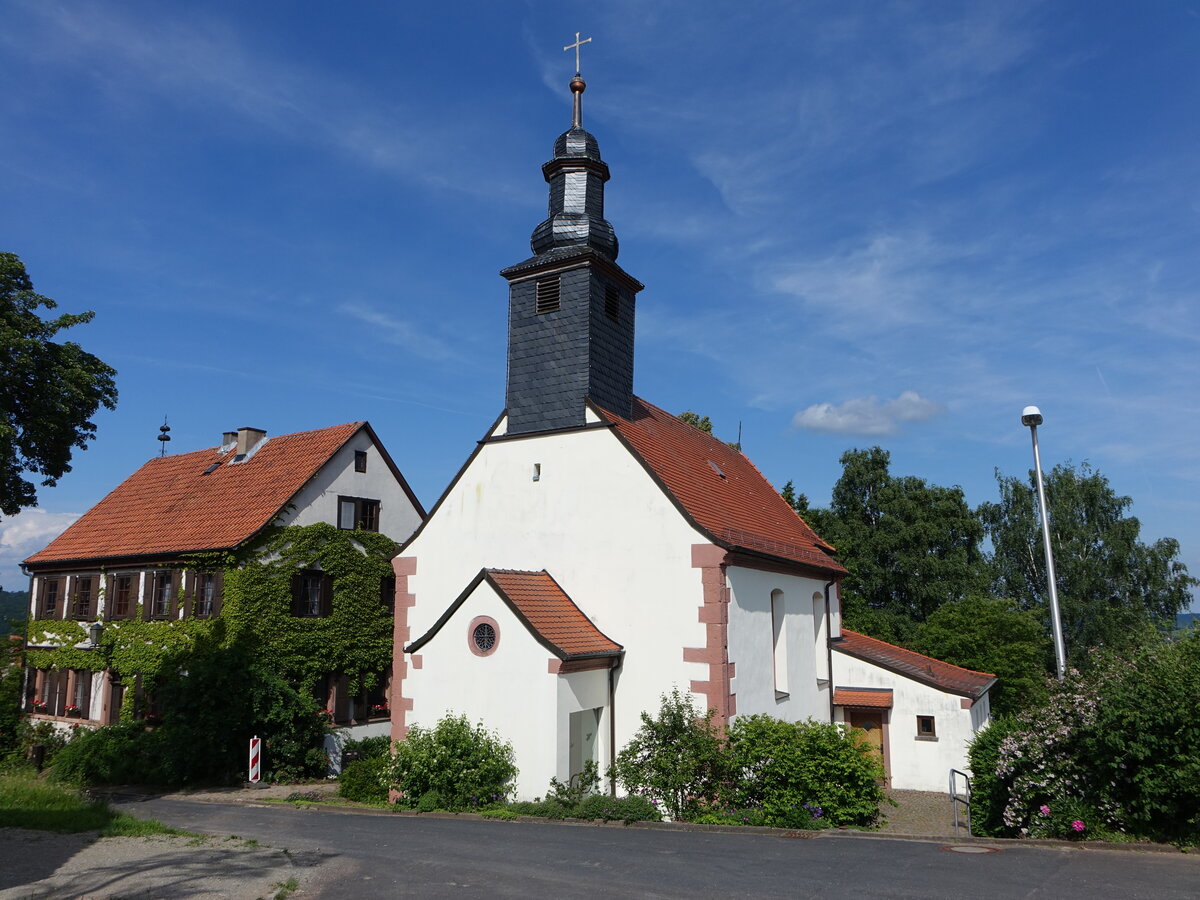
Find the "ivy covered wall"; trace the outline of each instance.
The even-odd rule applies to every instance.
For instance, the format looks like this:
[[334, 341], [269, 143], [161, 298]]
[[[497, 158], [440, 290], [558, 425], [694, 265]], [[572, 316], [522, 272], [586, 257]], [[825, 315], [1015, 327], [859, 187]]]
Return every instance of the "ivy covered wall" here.
[[[178, 567], [225, 574], [221, 614], [216, 618], [142, 621], [140, 605], [135, 618], [106, 621], [98, 650], [75, 647], [89, 639], [83, 622], [40, 619], [29, 622], [29, 646], [56, 644], [53, 649], [29, 649], [25, 664], [37, 668], [101, 670], [108, 668], [125, 680], [141, 675], [148, 690], [188, 669], [188, 661], [200, 652], [239, 646], [306, 694], [328, 672], [348, 675], [351, 694], [375, 688], [378, 674], [389, 669], [392, 655], [392, 614], [381, 598], [381, 580], [392, 576], [390, 560], [399, 546], [388, 537], [374, 532], [340, 530], [328, 523], [276, 528], [251, 547], [230, 553], [187, 558]], [[328, 616], [306, 617], [292, 615], [292, 580], [297, 570], [318, 569], [332, 577], [332, 601]], [[191, 597], [183, 596], [181, 608], [192, 609]]]

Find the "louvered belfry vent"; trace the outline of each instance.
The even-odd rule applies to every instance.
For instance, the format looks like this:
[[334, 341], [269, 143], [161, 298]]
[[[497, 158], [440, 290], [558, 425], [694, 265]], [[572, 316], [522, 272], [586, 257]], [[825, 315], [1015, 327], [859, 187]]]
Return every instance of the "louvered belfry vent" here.
[[605, 313], [613, 322], [619, 322], [620, 318], [620, 295], [619, 288], [615, 285], [611, 283], [606, 283], [604, 301]]
[[536, 283], [536, 289], [535, 312], [539, 315], [557, 311], [560, 307], [560, 280], [558, 276], [538, 279]]

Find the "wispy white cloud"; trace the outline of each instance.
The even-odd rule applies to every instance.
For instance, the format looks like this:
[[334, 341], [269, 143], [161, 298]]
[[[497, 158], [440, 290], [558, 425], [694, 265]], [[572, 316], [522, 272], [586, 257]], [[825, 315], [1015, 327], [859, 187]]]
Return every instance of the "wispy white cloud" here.
[[407, 351], [422, 358], [433, 361], [445, 361], [457, 359], [459, 355], [449, 343], [423, 330], [408, 320], [379, 310], [362, 303], [344, 303], [338, 306], [339, 311], [370, 327], [377, 339], [402, 347]]
[[813, 405], [795, 414], [792, 425], [809, 431], [861, 436], [885, 436], [895, 434], [902, 423], [929, 421], [943, 411], [942, 405], [925, 398], [913, 391], [905, 391], [896, 397], [880, 402], [876, 396], [851, 399], [836, 405], [827, 402]]
[[228, 23], [200, 15], [172, 18], [167, 7], [156, 6], [139, 14], [106, 4], [88, 3], [52, 4], [26, 3], [26, 10], [46, 25], [34, 47], [9, 43], [9, 49], [62, 65], [81, 67], [114, 107], [128, 113], [149, 99], [208, 109], [236, 128], [249, 123], [293, 142], [332, 148], [354, 161], [402, 180], [433, 189], [511, 197], [518, 194], [504, 178], [461, 179], [449, 178], [440, 162], [448, 146], [454, 146], [458, 127], [449, 116], [432, 118], [429, 109], [382, 98], [369, 87], [318, 68], [280, 59], [250, 44]]
[[[51, 513], [38, 508], [24, 510], [16, 516], [0, 521], [0, 569], [7, 570], [15, 569], [22, 560], [42, 549], [80, 517], [80, 513]], [[10, 591], [24, 586], [5, 585]]]

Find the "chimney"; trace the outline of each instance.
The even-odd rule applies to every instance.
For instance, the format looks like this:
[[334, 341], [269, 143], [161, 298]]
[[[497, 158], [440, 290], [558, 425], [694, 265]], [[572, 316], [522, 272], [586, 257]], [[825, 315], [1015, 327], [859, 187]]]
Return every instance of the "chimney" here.
[[236, 451], [236, 455], [241, 456], [246, 455], [255, 449], [266, 437], [266, 431], [261, 429], [246, 427], [242, 427], [237, 430], [236, 437], [237, 442]]
[[222, 451], [226, 451], [234, 446], [237, 440], [237, 431], [227, 431], [223, 433], [220, 448]]

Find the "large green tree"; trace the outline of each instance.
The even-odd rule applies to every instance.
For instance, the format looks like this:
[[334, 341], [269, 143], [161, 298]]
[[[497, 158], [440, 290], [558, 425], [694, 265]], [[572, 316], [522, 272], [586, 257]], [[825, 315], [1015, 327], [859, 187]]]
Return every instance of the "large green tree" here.
[[13, 253], [0, 253], [0, 513], [11, 516], [37, 503], [36, 486], [24, 477], [27, 472], [41, 477], [41, 486], [52, 486], [69, 468], [73, 448], [85, 449], [97, 428], [91, 420], [100, 405], [113, 410], [117, 396], [113, 369], [72, 341], [59, 343], [52, 340], [60, 331], [91, 321], [95, 313], [65, 314], [44, 320], [37, 310], [57, 308], [54, 301], [36, 293], [22, 261]]
[[842, 455], [843, 473], [833, 489], [830, 509], [808, 509], [803, 515], [819, 534], [838, 549], [838, 558], [850, 572], [842, 587], [843, 610], [845, 625], [887, 640], [906, 643], [912, 638], [916, 624], [925, 621], [941, 604], [981, 591], [986, 582], [980, 544], [984, 531], [966, 502], [961, 488], [932, 485], [915, 476], [895, 476], [890, 473], [890, 453], [877, 446], [865, 450], [853, 449]]
[[[1140, 522], [1128, 513], [1133, 501], [1114, 492], [1106, 477], [1086, 464], [1079, 466], [1057, 464], [1045, 481], [1063, 632], [1070, 661], [1080, 662], [1088, 648], [1139, 643], [1147, 624], [1166, 626], [1191, 602], [1191, 588], [1197, 583], [1180, 560], [1178, 541], [1164, 537], [1148, 545], [1140, 541]], [[1032, 471], [1026, 480], [997, 473], [1000, 502], [982, 504], [978, 512], [992, 547], [989, 559], [994, 594], [1014, 598], [1023, 608], [1036, 610], [1048, 627], [1047, 581]]]
[[1046, 699], [1046, 659], [1050, 644], [1039, 617], [1008, 599], [975, 595], [943, 604], [918, 626], [910, 645], [916, 651], [966, 668], [995, 674], [1000, 679], [989, 693], [992, 715], [1015, 713]]

